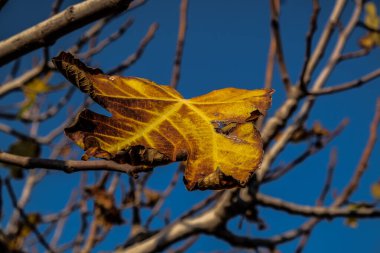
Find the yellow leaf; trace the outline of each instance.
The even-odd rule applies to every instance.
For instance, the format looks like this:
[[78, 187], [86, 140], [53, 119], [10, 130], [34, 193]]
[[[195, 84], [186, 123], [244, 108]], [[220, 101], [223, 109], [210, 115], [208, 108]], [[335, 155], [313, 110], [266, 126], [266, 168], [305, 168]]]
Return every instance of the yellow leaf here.
[[378, 200], [380, 200], [380, 182], [377, 182], [371, 185], [371, 193], [373, 197], [374, 198]]
[[356, 228], [358, 227], [358, 223], [357, 218], [351, 217], [349, 217], [345, 219], [345, 225], [346, 225], [351, 228]]
[[[345, 219], [344, 224], [351, 228], [356, 228], [358, 227], [358, 223], [357, 218], [353, 217], [349, 217]], [[352, 211], [355, 211], [359, 209], [360, 207], [360, 205], [354, 204], [349, 204], [347, 208]]]
[[271, 99], [272, 89], [248, 90], [229, 88], [213, 91], [205, 95], [186, 100], [175, 90], [168, 86], [158, 85], [151, 81], [142, 78], [111, 76], [103, 74], [101, 70], [89, 68], [69, 54], [63, 53], [52, 60], [61, 73], [85, 93], [89, 94], [95, 101], [111, 113], [113, 117], [107, 117], [88, 110], [82, 111], [77, 117], [73, 125], [65, 129], [65, 134], [86, 151], [84, 158], [93, 157], [110, 159], [120, 163], [128, 163], [134, 165], [156, 166], [187, 158], [187, 165], [184, 175], [184, 181], [188, 190], [201, 189], [223, 189], [239, 186], [244, 187], [253, 173], [261, 164], [263, 154], [261, 137], [252, 122], [257, 118], [252, 116], [264, 113], [271, 106]]
[[[380, 19], [377, 13], [376, 3], [372, 2], [367, 2], [365, 5], [365, 11], [364, 24], [369, 28], [377, 30], [380, 28]], [[364, 36], [359, 40], [359, 45], [363, 48], [367, 49], [368, 50], [372, 49], [375, 45], [379, 46], [380, 44], [380, 34], [376, 32], [370, 31]]]
[[367, 26], [371, 28], [376, 29], [379, 27], [379, 20], [377, 15], [377, 11], [376, 4], [373, 2], [367, 2], [365, 5], [365, 10], [366, 14], [365, 19], [364, 21]]
[[25, 98], [18, 114], [21, 115], [30, 109], [35, 103], [38, 95], [58, 90], [64, 87], [64, 84], [60, 84], [53, 86], [48, 83], [52, 75], [52, 72], [48, 72], [47, 74], [42, 77], [38, 77], [33, 79], [22, 88]]

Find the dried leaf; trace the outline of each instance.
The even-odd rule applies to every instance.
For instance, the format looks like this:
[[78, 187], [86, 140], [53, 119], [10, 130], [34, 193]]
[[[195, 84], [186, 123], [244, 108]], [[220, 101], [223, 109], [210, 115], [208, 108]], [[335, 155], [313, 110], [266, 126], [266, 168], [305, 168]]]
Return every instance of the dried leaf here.
[[319, 121], [315, 121], [311, 130], [312, 133], [317, 136], [329, 136], [330, 134], [330, 130], [329, 132], [326, 128], [325, 129]]
[[114, 225], [120, 225], [125, 222], [121, 216], [121, 211], [116, 205], [115, 200], [113, 195], [109, 193], [103, 188], [96, 186], [94, 187], [89, 187], [85, 188], [86, 193], [94, 199], [94, 203], [95, 209], [94, 211], [95, 215], [95, 219], [98, 224], [103, 226], [108, 229]]
[[263, 154], [261, 137], [252, 122], [269, 108], [271, 104], [272, 89], [248, 90], [229, 88], [214, 91], [202, 96], [189, 99], [185, 99], [175, 90], [169, 86], [159, 85], [143, 78], [111, 76], [103, 74], [101, 70], [88, 67], [68, 53], [62, 53], [52, 60], [61, 73], [85, 93], [89, 94], [95, 101], [111, 113], [113, 117], [107, 117], [88, 110], [82, 111], [77, 117], [73, 125], [65, 129], [65, 134], [86, 151], [84, 158], [94, 157], [114, 160], [119, 163], [128, 163], [134, 165], [156, 166], [180, 160], [187, 159], [187, 167], [184, 174], [184, 181], [188, 190], [201, 189], [223, 189], [239, 186], [244, 187], [253, 173], [261, 164]]
[[[379, 30], [380, 26], [380, 19], [377, 13], [376, 3], [372, 2], [367, 2], [365, 5], [365, 14], [364, 23], [368, 28], [376, 30]], [[380, 46], [380, 35], [378, 32], [370, 31], [367, 34], [362, 37], [359, 41], [359, 45], [363, 48], [369, 50], [376, 46]]]
[[[18, 140], [9, 147], [8, 153], [10, 153], [16, 155], [26, 156], [33, 157], [38, 157], [40, 154], [40, 145], [34, 141], [30, 139], [26, 140]], [[6, 166], [10, 169], [10, 174], [13, 178], [18, 179], [22, 179], [23, 177], [23, 171], [21, 167], [10, 165], [3, 165]]]
[[156, 203], [160, 200], [161, 196], [159, 192], [152, 190], [153, 189], [144, 188], [144, 193], [145, 201], [146, 206], [150, 207], [154, 207]]
[[375, 182], [377, 183], [373, 183], [371, 186], [371, 193], [374, 199], [375, 198], [376, 200], [380, 200], [380, 182]]

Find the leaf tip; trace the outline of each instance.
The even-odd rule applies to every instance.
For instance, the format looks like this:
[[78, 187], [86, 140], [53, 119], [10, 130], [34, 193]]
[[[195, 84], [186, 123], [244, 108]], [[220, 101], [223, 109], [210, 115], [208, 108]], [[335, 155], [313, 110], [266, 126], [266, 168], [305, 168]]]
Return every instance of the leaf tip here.
[[101, 70], [97, 68], [91, 68], [85, 65], [83, 62], [76, 58], [70, 53], [62, 51], [60, 54], [52, 59], [53, 64], [54, 64], [59, 72], [61, 72], [64, 77], [72, 83], [81, 89], [82, 92], [86, 93], [90, 93], [92, 85], [91, 77], [92, 75], [103, 74]]

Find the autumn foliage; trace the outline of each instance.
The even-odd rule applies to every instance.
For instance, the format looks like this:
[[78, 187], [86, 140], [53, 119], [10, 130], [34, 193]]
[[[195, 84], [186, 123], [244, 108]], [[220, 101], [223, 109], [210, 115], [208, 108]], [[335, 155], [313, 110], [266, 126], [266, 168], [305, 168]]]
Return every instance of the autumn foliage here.
[[158, 85], [151, 81], [142, 78], [111, 76], [103, 74], [101, 70], [89, 68], [70, 54], [62, 52], [59, 56], [52, 60], [60, 72], [83, 92], [88, 94], [95, 101], [111, 113], [112, 117], [101, 115], [86, 109], [79, 113], [73, 125], [65, 129], [66, 135], [86, 151], [82, 159], [86, 160], [90, 157], [96, 157], [134, 165], [156, 166], [180, 160], [187, 160], [184, 181], [188, 190], [222, 189], [246, 185], [254, 171], [260, 166], [263, 156], [262, 141], [259, 133], [253, 123], [260, 115], [264, 114], [271, 104], [272, 89], [248, 90], [229, 88], [214, 91], [205, 95], [185, 100], [176, 90], [169, 86]]

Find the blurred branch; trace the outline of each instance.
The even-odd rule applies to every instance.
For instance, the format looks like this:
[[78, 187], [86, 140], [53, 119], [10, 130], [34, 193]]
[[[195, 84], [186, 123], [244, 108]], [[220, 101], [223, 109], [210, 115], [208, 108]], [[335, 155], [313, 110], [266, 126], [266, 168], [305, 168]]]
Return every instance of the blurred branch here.
[[118, 30], [106, 38], [99, 42], [96, 46], [91, 48], [87, 51], [78, 55], [77, 57], [80, 58], [89, 58], [103, 50], [104, 48], [114, 41], [121, 37], [132, 25], [134, 21], [131, 19], [129, 19], [121, 25]]
[[337, 153], [336, 149], [333, 149], [330, 153], [330, 158], [328, 166], [327, 174], [325, 182], [320, 195], [316, 203], [317, 203], [318, 206], [322, 206], [325, 201], [325, 200], [330, 189], [332, 184], [333, 174], [336, 166], [337, 160]]
[[44, 61], [44, 62], [35, 67], [34, 67], [30, 70], [25, 72], [20, 76], [5, 83], [0, 86], [0, 98], [1, 98], [6, 95], [10, 92], [17, 89], [21, 88], [22, 86], [38, 76], [43, 73], [46, 69], [46, 61]]
[[51, 6], [51, 11], [50, 16], [52, 16], [58, 13], [61, 6], [64, 0], [55, 0], [53, 3], [52, 8]]
[[[333, 175], [336, 165], [337, 154], [336, 149], [333, 149], [330, 154], [330, 160], [328, 166], [328, 170], [326, 179], [320, 195], [317, 201], [316, 202], [317, 206], [323, 206], [326, 197], [331, 187]], [[312, 232], [312, 230], [311, 230], [302, 234], [299, 242], [295, 251], [297, 253], [301, 253], [305, 247]]]
[[124, 249], [117, 250], [118, 253], [125, 252], [142, 252], [146, 253], [153, 252], [157, 252], [162, 250], [178, 241], [191, 236], [199, 234], [199, 233], [214, 234], [219, 230], [222, 224], [235, 214], [231, 208], [231, 202], [226, 201], [231, 197], [232, 191], [229, 191], [223, 196], [225, 201], [222, 200], [213, 208], [193, 218], [191, 217], [177, 220], [169, 225], [165, 227], [155, 234], [141, 242], [138, 242]]
[[187, 18], [188, 0], [183, 0], [181, 1], [180, 10], [180, 15], [179, 26], [177, 42], [175, 59], [174, 62], [172, 71], [172, 75], [171, 79], [170, 86], [174, 88], [177, 88], [180, 77], [180, 73], [182, 58], [184, 46], [186, 32], [187, 26]]
[[305, 58], [304, 63], [302, 69], [300, 80], [300, 86], [302, 90], [306, 91], [306, 85], [304, 82], [304, 78], [306, 71], [307, 67], [309, 63], [312, 51], [312, 43], [314, 35], [317, 29], [318, 17], [320, 10], [319, 0], [313, 0], [313, 9], [312, 14], [310, 20], [309, 31], [307, 32], [306, 39], [306, 43]]
[[29, 140], [33, 140], [37, 142], [39, 142], [36, 139], [28, 135], [18, 131], [7, 125], [0, 123], [0, 131], [5, 133], [16, 137], [20, 139]]
[[132, 0], [116, 0], [112, 1], [92, 0], [88, 0], [72, 6], [48, 19], [1, 42], [0, 43], [0, 66], [1, 66], [17, 58], [38, 48], [51, 45], [59, 38], [93, 21], [109, 15], [119, 13], [127, 9], [131, 1]]
[[182, 171], [181, 168], [181, 164], [180, 166], [175, 173], [172, 179], [167, 187], [164, 191], [160, 198], [157, 202], [152, 209], [151, 213], [147, 219], [145, 224], [145, 228], [149, 228], [150, 225], [154, 218], [159, 212], [161, 209], [163, 204], [167, 197], [168, 197], [175, 187], [178, 181], [180, 172]]
[[157, 23], [153, 23], [149, 28], [146, 34], [142, 40], [141, 39], [140, 44], [137, 50], [118, 66], [114, 68], [109, 71], [108, 72], [109, 75], [117, 74], [127, 69], [128, 68], [138, 60], [142, 55], [146, 47], [153, 38], [155, 34], [159, 27]]
[[116, 17], [116, 15], [112, 16], [110, 16], [103, 18], [99, 20], [84, 32], [83, 34], [73, 46], [67, 50], [73, 54], [77, 54], [83, 47], [86, 43], [88, 43], [91, 39], [96, 38], [103, 29], [110, 21]]
[[130, 4], [128, 10], [129, 11], [130, 11], [142, 6], [148, 2], [148, 0], [133, 0]]
[[0, 0], [0, 12], [1, 10], [5, 5], [8, 1], [9, 0]]

